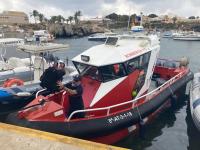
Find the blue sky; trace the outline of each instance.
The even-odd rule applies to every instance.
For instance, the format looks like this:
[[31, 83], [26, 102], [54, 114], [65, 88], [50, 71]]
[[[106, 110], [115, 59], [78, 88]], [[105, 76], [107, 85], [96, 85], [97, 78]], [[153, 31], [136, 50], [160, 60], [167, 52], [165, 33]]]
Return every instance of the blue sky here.
[[200, 16], [200, 0], [0, 0], [0, 11], [7, 10], [17, 10], [26, 12], [28, 14], [35, 9], [42, 13], [48, 17], [55, 15], [62, 15], [65, 17], [67, 17], [74, 14], [75, 11], [80, 10], [85, 17], [89, 17], [104, 16], [113, 12], [120, 14], [130, 14], [143, 12], [144, 14], [148, 14], [153, 13], [162, 15], [165, 14], [176, 14], [179, 16], [183, 16], [188, 17], [192, 15]]

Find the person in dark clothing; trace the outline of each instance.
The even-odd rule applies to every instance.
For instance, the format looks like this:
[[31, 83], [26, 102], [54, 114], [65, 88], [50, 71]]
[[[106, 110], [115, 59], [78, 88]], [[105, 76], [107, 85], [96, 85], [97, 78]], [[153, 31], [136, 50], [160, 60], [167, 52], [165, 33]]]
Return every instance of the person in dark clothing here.
[[[62, 89], [70, 93], [69, 100], [70, 107], [69, 110], [67, 117], [68, 116], [73, 112], [77, 110], [82, 110], [84, 109], [84, 105], [82, 97], [83, 89], [82, 85], [81, 84], [81, 77], [79, 76], [74, 76], [73, 81], [69, 83], [65, 86], [60, 82], [59, 84], [58, 82], [60, 89]], [[72, 117], [73, 119], [78, 118], [84, 118], [84, 113], [77, 113]]]
[[52, 93], [57, 92], [55, 91], [59, 91], [59, 87], [57, 86], [57, 82], [60, 81], [58, 74], [58, 63], [56, 62], [54, 62], [53, 66], [46, 69], [40, 78], [41, 83], [39, 84], [44, 88], [45, 88]]

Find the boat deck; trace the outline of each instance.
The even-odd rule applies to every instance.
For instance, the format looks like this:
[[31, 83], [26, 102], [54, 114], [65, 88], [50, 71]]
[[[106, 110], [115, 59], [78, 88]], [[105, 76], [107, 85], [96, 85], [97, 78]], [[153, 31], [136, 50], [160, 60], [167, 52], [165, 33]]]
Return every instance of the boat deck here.
[[66, 150], [83, 150], [81, 149], [88, 150], [98, 149], [103, 150], [124, 150], [126, 149], [112, 146], [88, 141], [60, 135], [49, 133], [31, 129], [19, 127], [2, 123], [0, 123], [0, 137], [1, 135], [0, 141], [0, 145], [1, 149], [8, 150], [14, 149], [17, 150], [32, 150], [39, 149], [48, 150], [53, 149]]

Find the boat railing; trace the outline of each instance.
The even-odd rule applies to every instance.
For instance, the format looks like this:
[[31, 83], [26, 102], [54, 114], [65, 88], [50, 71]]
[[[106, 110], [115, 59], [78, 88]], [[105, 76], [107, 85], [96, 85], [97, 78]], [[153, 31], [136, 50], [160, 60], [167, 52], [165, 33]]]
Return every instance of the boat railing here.
[[[139, 100], [148, 96], [152, 96], [156, 95], [158, 91], [161, 91], [166, 88], [166, 85], [170, 85], [175, 82], [178, 78], [181, 78], [184, 74], [186, 72], [180, 72], [180, 73], [176, 75], [172, 78], [170, 79], [160, 86], [146, 94], [132, 100], [125, 102], [110, 106], [106, 107], [97, 108], [91, 109], [79, 110], [72, 112], [68, 118], [67, 122], [68, 121], [70, 121], [73, 115], [78, 113], [89, 112], [99, 111], [103, 110], [107, 110], [107, 116], [110, 115], [110, 110], [113, 108], [120, 107], [118, 106], [123, 106], [128, 104], [132, 104], [133, 107], [134, 105], [134, 103]], [[170, 89], [170, 86], [169, 87]]]
[[40, 93], [46, 90], [46, 88], [45, 88], [43, 89], [42, 89], [37, 92], [35, 97], [37, 98], [39, 94]]

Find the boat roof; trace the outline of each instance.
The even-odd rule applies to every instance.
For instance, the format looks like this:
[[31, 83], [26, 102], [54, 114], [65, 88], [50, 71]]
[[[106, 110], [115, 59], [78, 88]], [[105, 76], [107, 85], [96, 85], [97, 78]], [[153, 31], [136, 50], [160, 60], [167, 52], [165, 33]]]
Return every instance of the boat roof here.
[[[73, 57], [73, 61], [82, 63], [95, 66], [101, 66], [118, 63], [123, 62], [124, 62], [138, 56], [143, 54], [151, 50], [150, 48], [154, 46], [155, 44], [159, 45], [158, 37], [157, 40], [154, 34], [154, 37], [143, 36], [139, 36], [123, 35], [124, 36], [116, 37], [112, 37], [114, 38], [118, 38], [116, 44], [107, 44], [107, 42], [105, 42], [105, 44], [98, 45], [90, 48], [74, 58]], [[89, 61], [82, 58], [85, 57], [89, 57]]]
[[49, 43], [43, 43], [38, 45], [34, 44], [31, 45], [29, 44], [20, 45], [16, 48], [19, 50], [30, 53], [34, 54], [38, 54], [44, 52], [53, 52], [63, 50], [65, 50], [69, 48], [69, 45], [65, 44]]

